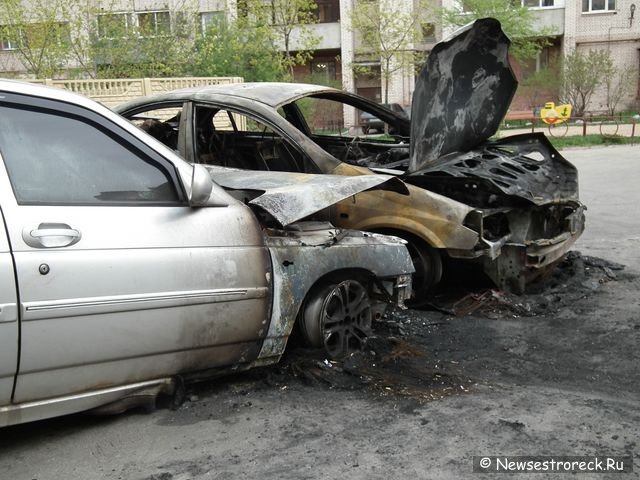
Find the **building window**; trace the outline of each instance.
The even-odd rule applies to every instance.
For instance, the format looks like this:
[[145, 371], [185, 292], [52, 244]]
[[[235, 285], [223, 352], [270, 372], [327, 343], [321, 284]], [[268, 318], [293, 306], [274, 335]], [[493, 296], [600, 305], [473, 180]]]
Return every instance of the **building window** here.
[[153, 11], [149, 12], [129, 13], [114, 13], [98, 15], [98, 37], [107, 39], [124, 38], [136, 31], [140, 37], [151, 37], [168, 36], [173, 33], [179, 36], [185, 36], [189, 34], [189, 18], [187, 14], [183, 12], [176, 12], [172, 15], [169, 11]]
[[0, 25], [0, 51], [8, 51], [17, 49], [17, 45], [14, 39], [13, 39], [9, 28]]
[[26, 46], [32, 46], [35, 48], [41, 48], [42, 45], [53, 43], [59, 46], [69, 46], [71, 39], [69, 23], [63, 22], [57, 23], [32, 23], [27, 25], [22, 29], [19, 41]]
[[314, 11], [314, 15], [315, 15], [319, 23], [331, 23], [338, 22], [340, 18], [340, 9], [339, 0], [317, 0], [316, 3], [317, 7]]
[[211, 12], [204, 12], [200, 14], [200, 21], [202, 32], [205, 33], [209, 27], [222, 25], [225, 21], [225, 11], [213, 11]]
[[525, 7], [532, 8], [539, 8], [554, 7], [555, 0], [521, 0], [521, 5]]
[[141, 34], [145, 37], [166, 36], [171, 33], [171, 17], [169, 11], [156, 11], [154, 12], [150, 12], [138, 13], [137, 16], [138, 23]]
[[135, 20], [132, 14], [128, 13], [113, 13], [109, 14], [101, 14], [97, 16], [98, 30], [98, 34], [100, 38], [108, 38], [106, 39], [120, 38], [124, 37], [135, 25]]
[[611, 12], [616, 11], [616, 0], [582, 0], [582, 13], [601, 12]]

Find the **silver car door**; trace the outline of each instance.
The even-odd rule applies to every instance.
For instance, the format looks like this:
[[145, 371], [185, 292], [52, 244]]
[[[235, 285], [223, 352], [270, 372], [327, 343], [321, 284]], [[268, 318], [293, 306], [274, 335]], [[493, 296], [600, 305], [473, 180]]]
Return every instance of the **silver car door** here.
[[5, 229], [2, 219], [0, 218], [0, 334], [0, 406], [8, 404], [11, 398], [17, 368], [18, 356], [18, 341], [17, 294], [15, 282], [15, 273]]
[[155, 144], [143, 134], [133, 135], [95, 112], [54, 101], [8, 94], [0, 101], [0, 195], [15, 261], [21, 306], [21, 358], [13, 402], [28, 401], [248, 361], [256, 356], [268, 326], [270, 263], [257, 222], [247, 207], [232, 201], [225, 207], [189, 208], [174, 164], [148, 146]]

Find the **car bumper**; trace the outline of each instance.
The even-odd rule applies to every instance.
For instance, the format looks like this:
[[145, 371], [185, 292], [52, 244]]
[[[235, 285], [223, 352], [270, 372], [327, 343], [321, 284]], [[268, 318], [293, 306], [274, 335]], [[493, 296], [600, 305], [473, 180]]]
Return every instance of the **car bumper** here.
[[[520, 243], [507, 240], [499, 248], [499, 255], [493, 259], [489, 254], [482, 258], [484, 269], [487, 274], [500, 288], [522, 294], [527, 283], [544, 274], [554, 267], [564, 256], [584, 231], [585, 225], [585, 208], [582, 204], [576, 208], [574, 212], [565, 218], [565, 231], [551, 238], [545, 238], [527, 241]], [[494, 248], [491, 253], [496, 253]]]

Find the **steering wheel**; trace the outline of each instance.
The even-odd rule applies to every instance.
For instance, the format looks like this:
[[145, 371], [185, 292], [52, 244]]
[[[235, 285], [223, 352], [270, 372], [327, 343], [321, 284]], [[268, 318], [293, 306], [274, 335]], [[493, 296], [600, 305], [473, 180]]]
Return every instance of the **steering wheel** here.
[[362, 156], [362, 149], [358, 146], [358, 142], [361, 138], [357, 135], [356, 134], [348, 144], [342, 159], [341, 160], [346, 163], [350, 163], [347, 160], [352, 150], [358, 149], [358, 153], [356, 155]]

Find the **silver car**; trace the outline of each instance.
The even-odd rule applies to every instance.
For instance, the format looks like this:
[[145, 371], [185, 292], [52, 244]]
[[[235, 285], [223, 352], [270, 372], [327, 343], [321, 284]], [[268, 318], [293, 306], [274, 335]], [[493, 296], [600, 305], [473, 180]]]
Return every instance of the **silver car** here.
[[[60, 90], [0, 80], [0, 205], [2, 210], [0, 248], [0, 427], [90, 409], [114, 412], [153, 400], [161, 393], [180, 397], [183, 381], [278, 362], [296, 321], [304, 339], [337, 358], [360, 346], [387, 302], [401, 304], [408, 294], [413, 267], [404, 242], [393, 237], [336, 229], [320, 217], [330, 203], [369, 188], [386, 188], [396, 180], [374, 176], [356, 183], [321, 175], [321, 184], [333, 194], [307, 205], [301, 200], [317, 176], [309, 175], [299, 188], [268, 188], [243, 204], [216, 184], [203, 166], [186, 164], [174, 152], [121, 117], [90, 100]], [[301, 207], [282, 216], [274, 204], [296, 202]]]

